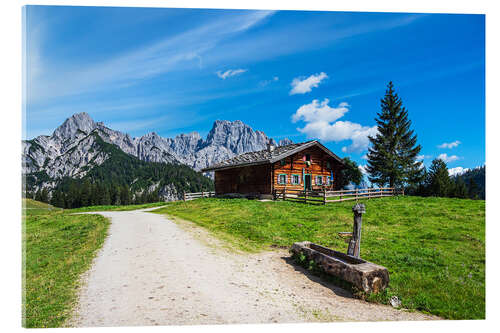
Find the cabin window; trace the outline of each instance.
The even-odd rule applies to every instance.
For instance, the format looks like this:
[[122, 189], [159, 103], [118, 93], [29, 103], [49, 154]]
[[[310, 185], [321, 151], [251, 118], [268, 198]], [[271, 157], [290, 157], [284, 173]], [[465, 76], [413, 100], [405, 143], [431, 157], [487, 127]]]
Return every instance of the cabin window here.
[[315, 181], [316, 185], [323, 185], [323, 177], [321, 176], [316, 176], [316, 177]]
[[305, 154], [305, 161], [311, 161], [311, 157], [310, 154]]
[[279, 174], [278, 177], [278, 184], [285, 185], [287, 182], [287, 175], [285, 174]]
[[280, 162], [281, 166], [287, 165], [286, 164], [286, 160], [284, 159], [283, 158]]
[[299, 185], [300, 183], [300, 175], [294, 174], [292, 176], [292, 184], [295, 185]]
[[327, 169], [331, 169], [331, 164], [328, 160], [326, 163], [326, 165]]

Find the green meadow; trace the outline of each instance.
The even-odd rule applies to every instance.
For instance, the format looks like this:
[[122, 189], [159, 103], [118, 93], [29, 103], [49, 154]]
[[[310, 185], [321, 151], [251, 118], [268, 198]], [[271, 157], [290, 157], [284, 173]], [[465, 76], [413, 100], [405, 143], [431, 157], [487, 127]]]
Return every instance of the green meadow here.
[[109, 223], [105, 218], [99, 215], [70, 215], [66, 211], [29, 199], [24, 199], [23, 206], [23, 301], [23, 327], [34, 328], [60, 327], [70, 318], [73, 307], [76, 301], [80, 276], [89, 268], [94, 257], [106, 238]]
[[[365, 259], [387, 267], [390, 273], [390, 285], [383, 293], [368, 296], [368, 301], [387, 303], [392, 295], [399, 296], [404, 308], [421, 311], [449, 319], [485, 319], [485, 201], [447, 198], [428, 198], [407, 196], [361, 200], [366, 206], [366, 213], [363, 217], [361, 257]], [[241, 250], [252, 252], [264, 250], [274, 246], [289, 247], [295, 242], [307, 240], [345, 252], [347, 245], [337, 232], [352, 231], [353, 217], [351, 209], [355, 202], [344, 202], [324, 205], [310, 205], [285, 201], [269, 202], [241, 199], [222, 199], [208, 198], [191, 201], [171, 203], [155, 212], [191, 221], [209, 230], [215, 235], [228, 241]]]

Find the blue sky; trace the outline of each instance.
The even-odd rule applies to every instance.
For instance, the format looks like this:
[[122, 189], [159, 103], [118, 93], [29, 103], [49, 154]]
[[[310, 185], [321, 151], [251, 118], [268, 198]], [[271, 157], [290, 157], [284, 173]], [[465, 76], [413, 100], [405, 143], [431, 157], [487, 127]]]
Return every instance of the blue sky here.
[[485, 163], [485, 28], [484, 15], [279, 11], [212, 10], [131, 8], [27, 6], [26, 11], [27, 92], [24, 138], [32, 138], [41, 134], [49, 134], [68, 117], [77, 112], [87, 111], [96, 121], [102, 121], [109, 127], [138, 136], [154, 131], [167, 138], [194, 130], [205, 136], [216, 119], [240, 120], [276, 139], [287, 137], [296, 142], [318, 139], [341, 157], [349, 156], [361, 165], [366, 165], [367, 136], [374, 133], [375, 118], [388, 81], [392, 80], [409, 113], [422, 148], [422, 159], [427, 166], [438, 155], [447, 161], [449, 168], [472, 168]]

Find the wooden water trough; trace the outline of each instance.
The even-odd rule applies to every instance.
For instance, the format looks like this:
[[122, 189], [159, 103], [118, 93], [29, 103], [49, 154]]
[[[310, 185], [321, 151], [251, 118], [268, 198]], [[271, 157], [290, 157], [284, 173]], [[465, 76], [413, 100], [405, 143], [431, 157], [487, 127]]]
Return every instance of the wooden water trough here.
[[327, 273], [337, 277], [352, 284], [367, 293], [377, 293], [387, 287], [389, 283], [389, 275], [388, 270], [384, 267], [347, 254], [330, 249], [308, 241], [294, 243], [292, 247], [292, 252], [298, 255], [304, 254], [307, 259], [315, 262], [321, 269]]

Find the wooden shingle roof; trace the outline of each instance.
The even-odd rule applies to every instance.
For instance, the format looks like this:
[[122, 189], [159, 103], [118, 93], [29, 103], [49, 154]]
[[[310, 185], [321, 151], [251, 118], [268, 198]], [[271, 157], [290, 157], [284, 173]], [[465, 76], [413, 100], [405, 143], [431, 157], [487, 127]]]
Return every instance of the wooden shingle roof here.
[[301, 143], [297, 143], [283, 146], [277, 146], [272, 150], [265, 149], [260, 151], [250, 152], [242, 154], [210, 166], [201, 170], [203, 172], [219, 170], [245, 166], [273, 163], [296, 153], [312, 146], [317, 146], [325, 151], [329, 155], [343, 165], [343, 161], [336, 155], [327, 148], [317, 141], [314, 140]]

